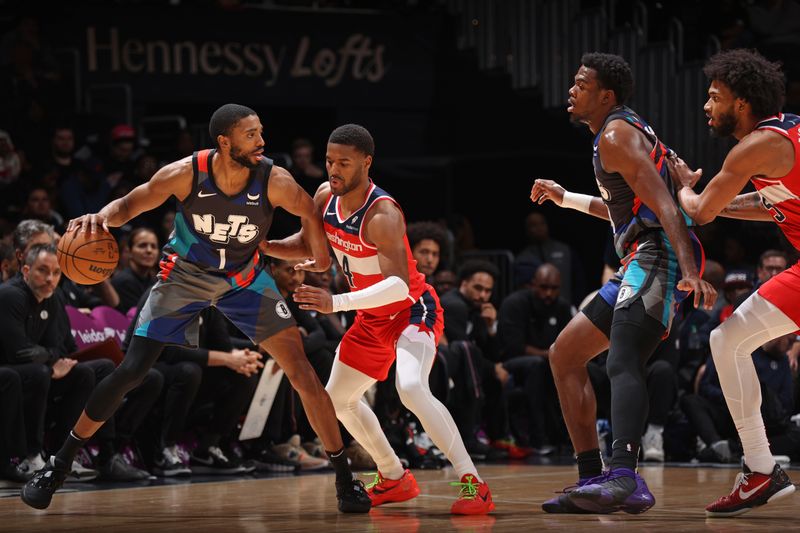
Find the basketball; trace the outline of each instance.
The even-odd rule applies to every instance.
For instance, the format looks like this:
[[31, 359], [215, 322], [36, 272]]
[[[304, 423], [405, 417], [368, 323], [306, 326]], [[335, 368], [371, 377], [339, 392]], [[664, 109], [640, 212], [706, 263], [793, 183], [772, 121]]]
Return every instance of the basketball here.
[[101, 228], [95, 233], [84, 232], [81, 227], [76, 231], [69, 231], [62, 236], [58, 244], [58, 261], [63, 274], [77, 284], [90, 285], [99, 283], [109, 278], [116, 268], [119, 258], [119, 250], [115, 239], [110, 233]]

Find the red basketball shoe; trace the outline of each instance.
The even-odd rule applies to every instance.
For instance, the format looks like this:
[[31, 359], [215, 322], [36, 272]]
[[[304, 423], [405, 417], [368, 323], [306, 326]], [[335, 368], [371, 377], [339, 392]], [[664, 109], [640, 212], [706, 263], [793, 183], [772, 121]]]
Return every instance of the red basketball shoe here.
[[743, 464], [743, 472], [738, 474], [731, 494], [722, 497], [706, 507], [706, 515], [710, 517], [732, 517], [748, 512], [753, 508], [787, 496], [795, 491], [795, 487], [789, 479], [785, 472], [776, 464], [770, 476], [750, 470], [747, 466]]
[[466, 474], [462, 477], [460, 482], [452, 482], [451, 485], [461, 487], [458, 499], [453, 504], [451, 508], [451, 514], [468, 515], [473, 515], [486, 514], [494, 510], [495, 508], [488, 485], [483, 482], [476, 482], [476, 477], [471, 474]]
[[367, 491], [374, 507], [387, 503], [407, 501], [419, 495], [420, 490], [413, 474], [407, 468], [400, 479], [396, 480], [390, 480], [383, 478], [380, 472], [376, 473], [374, 481], [367, 486]]

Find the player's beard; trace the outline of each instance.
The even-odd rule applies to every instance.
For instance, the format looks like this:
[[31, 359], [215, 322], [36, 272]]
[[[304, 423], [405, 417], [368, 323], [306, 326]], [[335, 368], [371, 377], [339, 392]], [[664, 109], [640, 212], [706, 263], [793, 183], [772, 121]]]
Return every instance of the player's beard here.
[[356, 174], [353, 175], [349, 182], [345, 180], [343, 176], [333, 176], [338, 179], [342, 182], [341, 189], [337, 192], [331, 192], [336, 196], [343, 196], [354, 189], [360, 183], [362, 174], [363, 171], [359, 169]]
[[231, 159], [235, 161], [244, 167], [250, 169], [254, 169], [258, 167], [258, 162], [254, 162], [250, 159], [250, 155], [247, 155], [234, 146], [231, 146], [230, 153]]
[[732, 111], [730, 112], [720, 114], [718, 119], [714, 120], [714, 125], [710, 126], [711, 135], [716, 137], [725, 138], [733, 135], [737, 124], [737, 121]]

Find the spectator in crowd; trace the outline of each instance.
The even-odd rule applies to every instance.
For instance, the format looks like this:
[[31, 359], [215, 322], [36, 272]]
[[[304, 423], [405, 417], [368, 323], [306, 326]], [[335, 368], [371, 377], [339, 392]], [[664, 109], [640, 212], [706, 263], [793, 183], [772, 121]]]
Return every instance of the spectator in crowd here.
[[64, 217], [52, 208], [51, 200], [47, 190], [38, 186], [33, 188], [28, 192], [26, 204], [22, 212], [22, 217], [26, 219], [36, 219], [52, 226], [58, 233], [63, 232], [64, 224]]
[[15, 150], [14, 145], [8, 132], [0, 130], [0, 187], [6, 187], [17, 181], [22, 171], [22, 159], [19, 153]]
[[[701, 460], [720, 462], [738, 462], [741, 451], [735, 426], [728, 410], [713, 359], [710, 355], [698, 376], [697, 393], [682, 396], [681, 407], [699, 436], [698, 455]], [[797, 455], [798, 447], [793, 438], [787, 434], [788, 427], [784, 420], [794, 411], [792, 378], [786, 353], [793, 339], [794, 335], [786, 335], [770, 341], [753, 353], [753, 360], [763, 393], [762, 413], [773, 453], [785, 453], [792, 450], [791, 455]], [[775, 448], [776, 439], [780, 444], [780, 450]]]
[[17, 259], [13, 245], [3, 241], [0, 241], [0, 282], [4, 282], [16, 275], [19, 270], [19, 263]]
[[[164, 376], [163, 394], [156, 409], [158, 423], [156, 449], [153, 455], [154, 472], [162, 476], [168, 477], [191, 474], [235, 474], [253, 470], [244, 467], [225, 445], [229, 440], [243, 410], [252, 397], [256, 387], [258, 369], [263, 367], [260, 353], [246, 349], [234, 349], [231, 343], [225, 318], [212, 307], [202, 311], [199, 316], [198, 348], [174, 345], [165, 347], [154, 368]], [[198, 443], [191, 453], [189, 467], [182, 461], [177, 445], [183, 430], [194, 430]], [[148, 295], [143, 294], [138, 303], [136, 316], [130, 323], [123, 346], [126, 351], [139, 315]], [[210, 415], [200, 429], [197, 419], [206, 404], [211, 404]]]
[[60, 124], [51, 129], [52, 135], [50, 141], [50, 150], [42, 160], [34, 165], [34, 176], [52, 176], [46, 181], [54, 183], [57, 188], [70, 178], [77, 174], [80, 164], [74, 156], [76, 145], [74, 130], [69, 125]]
[[136, 181], [137, 177], [136, 172], [136, 162], [137, 158], [136, 149], [136, 134], [134, 128], [128, 124], [118, 124], [112, 128], [110, 135], [110, 142], [108, 154], [103, 161], [103, 171], [114, 184], [118, 183], [120, 180], [128, 182], [135, 186], [141, 183]]
[[317, 165], [314, 160], [314, 147], [310, 140], [303, 138], [298, 138], [292, 142], [290, 156], [291, 154], [291, 172], [297, 181], [312, 194], [314, 193], [324, 177], [325, 173], [321, 166]]
[[570, 247], [566, 244], [550, 237], [548, 221], [542, 212], [532, 212], [525, 218], [525, 232], [528, 245], [517, 254], [517, 261], [532, 261], [538, 265], [545, 263], [553, 264], [560, 271], [562, 279], [561, 290], [561, 297], [569, 302], [573, 302], [573, 297], [580, 297], [579, 291], [574, 290], [580, 287], [573, 287], [579, 274], [574, 255]]
[[[51, 434], [57, 443], [66, 437], [95, 384], [113, 371], [114, 365], [108, 358], [79, 362], [71, 356], [77, 351], [64, 307], [54, 295], [61, 274], [52, 243], [32, 245], [25, 256], [21, 274], [0, 287], [0, 343], [6, 362], [19, 372], [24, 384], [34, 382], [35, 395], [29, 396], [26, 407], [26, 429], [29, 439], [31, 467], [35, 470], [45, 467], [40, 453], [43, 445], [45, 411], [56, 425]], [[150, 409], [164, 382], [158, 373], [153, 372], [147, 375], [139, 388], [131, 392], [125, 405], [107, 431], [97, 433], [97, 441], [101, 449], [97, 460], [101, 477], [108, 480], [139, 480], [148, 478], [149, 474], [126, 463], [119, 452], [125, 440], [129, 440]], [[73, 470], [78, 470], [80, 465], [73, 465]]]
[[525, 431], [527, 440], [543, 454], [555, 452], [554, 444], [559, 444], [563, 432], [560, 421], [561, 417], [555, 386], [548, 358], [549, 348], [576, 311], [568, 302], [560, 299], [561, 275], [554, 265], [546, 263], [538, 267], [529, 287], [521, 289], [507, 296], [500, 309], [498, 335], [500, 339], [503, 367], [512, 375], [514, 384], [524, 389], [530, 425]]
[[432, 284], [437, 292], [437, 294], [444, 294], [456, 287], [458, 282], [456, 273], [452, 270], [448, 269], [439, 269], [434, 275]]
[[433, 222], [424, 221], [408, 224], [406, 232], [412, 254], [417, 263], [417, 269], [426, 276], [426, 280], [430, 283], [433, 281], [433, 277], [439, 266], [443, 251], [446, 247], [447, 239], [445, 231], [441, 226]]
[[59, 192], [60, 204], [67, 219], [75, 218], [88, 212], [94, 212], [107, 203], [111, 194], [112, 184], [102, 172], [102, 168], [96, 159], [73, 163], [68, 175], [64, 175], [60, 182]]
[[39, 452], [30, 452], [25, 438], [26, 434], [24, 421], [22, 381], [20, 375], [11, 368], [0, 366], [0, 487], [3, 481], [10, 481], [16, 483], [23, 483], [32, 477], [33, 472], [29, 470], [31, 466], [31, 460], [26, 457], [36, 457]]
[[159, 245], [157, 237], [154, 231], [148, 228], [141, 227], [134, 230], [128, 235], [127, 244], [129, 251], [129, 259], [126, 267], [113, 275], [111, 283], [119, 296], [119, 304], [115, 307], [125, 315], [132, 308], [136, 306], [141, 296], [149, 290], [156, 280], [156, 267], [159, 256]]
[[503, 458], [505, 454], [492, 449], [477, 438], [476, 433], [483, 419], [481, 415], [482, 407], [489, 416], [485, 419], [487, 436], [493, 441], [500, 442], [508, 437], [507, 407], [501, 390], [509, 377], [499, 360], [499, 345], [497, 337], [497, 312], [490, 300], [498, 273], [496, 268], [491, 262], [480, 260], [468, 260], [461, 266], [458, 276], [458, 287], [441, 296], [441, 304], [444, 310], [444, 334], [447, 344], [447, 360], [449, 374], [454, 386], [448, 399], [448, 407], [452, 413], [468, 451], [475, 460]]

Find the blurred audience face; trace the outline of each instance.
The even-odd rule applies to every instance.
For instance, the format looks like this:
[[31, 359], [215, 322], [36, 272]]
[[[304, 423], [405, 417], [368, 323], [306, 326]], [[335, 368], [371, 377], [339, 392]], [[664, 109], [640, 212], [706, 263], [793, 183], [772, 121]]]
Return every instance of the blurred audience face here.
[[45, 189], [37, 188], [30, 191], [28, 196], [26, 208], [26, 213], [27, 213], [36, 218], [46, 219], [50, 216], [51, 206], [49, 195]]
[[457, 277], [454, 271], [444, 269], [446, 270], [441, 270], [434, 275], [434, 287], [438, 295], [441, 295], [455, 288], [457, 284]]
[[460, 291], [463, 296], [476, 307], [480, 307], [483, 304], [489, 302], [491, 297], [494, 283], [493, 277], [488, 272], [477, 272], [469, 278], [461, 282]]
[[293, 166], [305, 174], [307, 169], [313, 164], [313, 148], [308, 145], [303, 145], [294, 149], [291, 154]]
[[294, 263], [282, 260], [272, 264], [272, 274], [278, 288], [284, 296], [293, 293], [304, 281], [306, 273], [302, 270], [294, 270]]
[[161, 229], [162, 233], [165, 237], [170, 235], [174, 228], [175, 217], [176, 215], [175, 211], [170, 210], [170, 211], [165, 212], [161, 221]]
[[187, 130], [182, 130], [178, 135], [176, 142], [176, 150], [179, 157], [185, 157], [191, 155], [194, 151], [194, 142], [191, 133]]
[[719, 292], [722, 290], [725, 276], [725, 269], [719, 262], [712, 260], [707, 260], [703, 274], [701, 278], [709, 283]]
[[52, 296], [57, 286], [60, 279], [61, 273], [57, 258], [55, 254], [46, 252], [42, 252], [31, 265], [23, 265], [22, 270], [23, 277], [37, 301], [41, 301]]
[[534, 294], [548, 306], [552, 305], [557, 301], [560, 294], [561, 280], [561, 276], [559, 271], [554, 265], [548, 264], [543, 264], [537, 270], [533, 281], [532, 288]]
[[326, 166], [331, 193], [336, 196], [341, 196], [363, 184], [368, 177], [368, 173], [372, 162], [372, 156], [367, 155], [358, 150], [354, 146], [332, 143], [327, 143]]
[[146, 231], [142, 230], [134, 236], [130, 250], [130, 260], [131, 264], [143, 269], [150, 269], [156, 266], [158, 258], [158, 240], [155, 234], [151, 231]]
[[543, 214], [534, 212], [529, 214], [526, 219], [526, 234], [529, 243], [540, 243], [546, 241], [549, 237], [549, 229], [547, 221]]
[[431, 239], [422, 239], [416, 244], [412, 250], [412, 254], [417, 263], [417, 270], [426, 276], [430, 276], [435, 272], [438, 267], [440, 259], [440, 248], [437, 242]]
[[154, 156], [147, 154], [143, 155], [136, 161], [135, 172], [137, 179], [141, 182], [148, 182], [158, 169], [158, 161]]
[[777, 256], [771, 256], [764, 258], [763, 262], [757, 267], [757, 276], [760, 283], [764, 283], [776, 275], [787, 269], [787, 261], [785, 257], [775, 255]]
[[324, 272], [313, 272], [309, 271], [305, 272], [305, 283], [309, 285], [329, 290], [331, 290], [331, 284], [333, 280], [333, 272], [330, 268]]
[[112, 143], [110, 153], [111, 157], [116, 160], [122, 162], [130, 161], [135, 149], [135, 144], [133, 140], [124, 139], [115, 141]]
[[15, 255], [7, 259], [3, 259], [0, 263], [0, 272], [2, 275], [2, 281], [6, 281], [17, 274], [19, 270], [19, 263]]
[[72, 130], [68, 128], [60, 128], [55, 130], [52, 141], [52, 146], [53, 154], [57, 157], [68, 157], [74, 152], [75, 146], [74, 134]]
[[31, 247], [37, 244], [57, 244], [58, 239], [53, 239], [47, 232], [40, 232], [42, 233], [37, 233], [31, 236], [29, 241], [23, 250], [18, 249], [15, 251], [19, 266], [24, 263], [24, 259]]

